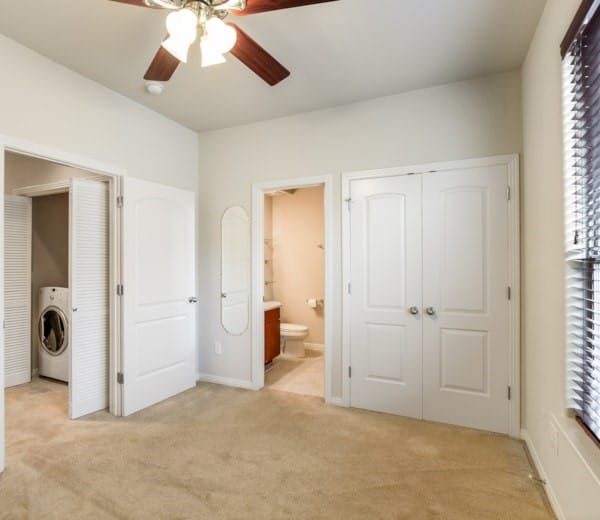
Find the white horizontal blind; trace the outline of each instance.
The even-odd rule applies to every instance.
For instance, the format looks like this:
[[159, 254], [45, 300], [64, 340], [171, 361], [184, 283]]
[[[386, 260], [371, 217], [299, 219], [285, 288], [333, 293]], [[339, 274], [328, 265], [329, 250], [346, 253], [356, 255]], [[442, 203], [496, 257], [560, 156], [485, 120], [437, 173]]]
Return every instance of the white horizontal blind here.
[[566, 256], [567, 266], [566, 296], [567, 300], [567, 406], [574, 410], [596, 437], [600, 437], [600, 16], [595, 14], [597, 1], [582, 25], [564, 57], [563, 68], [565, 159]]
[[26, 383], [31, 380], [31, 248], [32, 226], [32, 208], [31, 199], [26, 197], [5, 196], [4, 214], [5, 218], [4, 233], [4, 259], [5, 267], [4, 271], [5, 325], [4, 333], [5, 337], [5, 387]]

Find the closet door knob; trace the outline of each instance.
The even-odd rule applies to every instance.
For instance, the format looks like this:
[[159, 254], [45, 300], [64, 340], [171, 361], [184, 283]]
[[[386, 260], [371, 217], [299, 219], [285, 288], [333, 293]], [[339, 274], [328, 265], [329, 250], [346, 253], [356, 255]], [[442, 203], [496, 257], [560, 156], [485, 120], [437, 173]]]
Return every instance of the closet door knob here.
[[437, 313], [436, 312], [434, 308], [435, 307], [428, 307], [425, 309], [425, 313], [429, 316], [433, 316]]
[[412, 315], [417, 315], [419, 314], [419, 310], [418, 307], [414, 306], [413, 306], [409, 308], [409, 313]]
[[195, 297], [189, 297], [188, 300], [189, 303], [197, 303], [198, 301], [199, 300]]

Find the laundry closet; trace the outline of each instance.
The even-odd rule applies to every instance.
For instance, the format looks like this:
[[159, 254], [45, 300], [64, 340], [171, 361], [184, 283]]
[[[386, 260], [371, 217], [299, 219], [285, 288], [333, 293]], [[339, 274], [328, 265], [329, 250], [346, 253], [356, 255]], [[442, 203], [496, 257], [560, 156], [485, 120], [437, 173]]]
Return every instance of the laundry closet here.
[[[109, 280], [108, 179], [77, 169], [22, 155], [7, 153], [5, 158], [4, 241], [5, 278], [5, 387], [29, 383], [38, 376], [57, 384], [68, 385], [69, 416], [74, 417], [87, 411], [86, 402], [105, 409], [108, 400], [109, 310], [108, 286]], [[73, 286], [86, 296], [86, 305], [80, 309], [73, 303]], [[72, 356], [72, 345], [75, 341], [92, 355]], [[102, 381], [93, 395], [80, 381]], [[85, 325], [74, 331], [72, 327], [75, 316]]]

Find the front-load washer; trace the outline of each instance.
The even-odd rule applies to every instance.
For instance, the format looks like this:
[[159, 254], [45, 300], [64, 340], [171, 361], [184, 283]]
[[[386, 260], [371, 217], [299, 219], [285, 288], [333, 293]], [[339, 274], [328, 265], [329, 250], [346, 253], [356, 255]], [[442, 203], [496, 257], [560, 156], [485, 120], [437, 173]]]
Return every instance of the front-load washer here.
[[69, 304], [70, 294], [68, 288], [56, 287], [41, 287], [39, 293], [39, 307], [38, 329], [39, 351], [39, 375], [62, 381], [68, 382], [69, 362], [68, 358], [70, 310]]

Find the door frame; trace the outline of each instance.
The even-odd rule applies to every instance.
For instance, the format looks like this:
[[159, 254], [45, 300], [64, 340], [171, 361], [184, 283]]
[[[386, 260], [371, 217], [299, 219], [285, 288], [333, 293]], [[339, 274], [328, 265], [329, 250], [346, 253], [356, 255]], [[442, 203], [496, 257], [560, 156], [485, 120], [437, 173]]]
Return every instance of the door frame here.
[[[109, 245], [110, 265], [109, 286], [114, 287], [120, 278], [121, 265], [120, 258], [121, 253], [120, 240], [120, 218], [117, 208], [116, 201], [121, 192], [121, 179], [126, 173], [125, 169], [117, 166], [38, 143], [0, 134], [0, 184], [4, 186], [5, 170], [5, 153], [10, 152], [76, 168], [100, 175], [108, 178], [110, 194], [109, 215], [110, 241]], [[120, 366], [121, 331], [120, 326], [121, 309], [115, 291], [110, 291], [110, 335], [109, 358], [109, 412], [115, 415], [121, 415], [121, 393], [116, 376]], [[0, 337], [0, 474], [5, 468], [5, 429], [4, 353], [4, 333]], [[0, 239], [0, 294], [4, 295], [4, 241]], [[4, 201], [3, 196], [0, 201], [0, 236], [4, 237]], [[0, 301], [0, 319], [4, 320], [4, 297]]]
[[333, 317], [334, 311], [331, 307], [333, 300], [333, 290], [334, 268], [333, 263], [334, 187], [333, 175], [317, 176], [256, 183], [252, 185], [252, 249], [251, 320], [252, 325], [251, 370], [251, 384], [253, 389], [258, 390], [264, 388], [264, 309], [263, 305], [264, 283], [264, 197], [267, 192], [288, 189], [297, 189], [324, 186], [324, 299], [326, 303], [324, 309], [324, 399], [326, 403], [338, 402], [332, 398], [333, 364]]
[[351, 306], [350, 295], [347, 289], [350, 282], [350, 214], [349, 207], [351, 182], [356, 180], [416, 174], [439, 172], [488, 166], [505, 166], [507, 170], [508, 226], [508, 281], [511, 292], [509, 303], [509, 344], [508, 349], [509, 385], [511, 389], [511, 398], [509, 402], [509, 419], [508, 432], [511, 437], [520, 438], [521, 390], [520, 287], [520, 185], [519, 154], [511, 154], [463, 160], [440, 162], [363, 171], [347, 172], [342, 174], [342, 275], [344, 288], [342, 306], [342, 357], [343, 361], [342, 384], [345, 406], [351, 406], [349, 367], [350, 363], [350, 312]]

